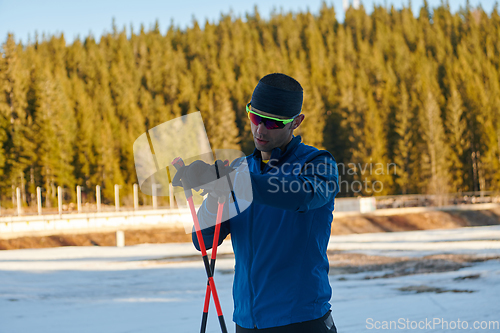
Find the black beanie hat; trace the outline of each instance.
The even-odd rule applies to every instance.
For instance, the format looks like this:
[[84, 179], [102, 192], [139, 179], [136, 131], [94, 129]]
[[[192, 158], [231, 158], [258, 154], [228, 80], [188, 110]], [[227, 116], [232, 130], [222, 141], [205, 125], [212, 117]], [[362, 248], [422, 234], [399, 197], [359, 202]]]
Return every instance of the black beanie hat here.
[[303, 90], [299, 82], [287, 75], [279, 73], [274, 73], [264, 76], [260, 80], [253, 92], [251, 102], [251, 106], [255, 109], [271, 114], [288, 118], [292, 118], [301, 112], [303, 99]]

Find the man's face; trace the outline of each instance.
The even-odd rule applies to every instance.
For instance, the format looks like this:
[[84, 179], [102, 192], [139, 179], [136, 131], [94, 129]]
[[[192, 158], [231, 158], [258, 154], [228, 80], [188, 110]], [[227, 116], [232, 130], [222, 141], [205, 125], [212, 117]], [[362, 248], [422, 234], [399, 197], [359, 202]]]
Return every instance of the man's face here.
[[[253, 136], [255, 145], [257, 149], [263, 152], [271, 152], [274, 148], [278, 147], [282, 149], [289, 143], [292, 137], [295, 121], [286, 124], [284, 128], [280, 129], [267, 129], [262, 121], [258, 126], [251, 122], [251, 129]], [[289, 119], [281, 117], [260, 111], [258, 113], [264, 116], [268, 116], [281, 119]]]

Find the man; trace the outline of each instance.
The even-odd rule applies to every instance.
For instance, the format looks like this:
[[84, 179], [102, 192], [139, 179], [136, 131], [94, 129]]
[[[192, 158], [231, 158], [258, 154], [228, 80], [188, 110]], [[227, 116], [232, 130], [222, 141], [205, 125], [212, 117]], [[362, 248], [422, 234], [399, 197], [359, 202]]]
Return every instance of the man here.
[[[253, 194], [253, 201], [249, 207], [221, 225], [219, 245], [230, 232], [236, 262], [233, 291], [234, 305], [233, 319], [236, 324], [236, 332], [303, 333], [336, 332], [330, 309], [331, 289], [328, 278], [329, 263], [326, 252], [330, 234], [335, 195], [338, 193], [338, 175], [336, 162], [330, 153], [301, 143], [301, 137], [293, 135], [293, 131], [299, 127], [306, 117], [301, 113], [303, 97], [302, 87], [296, 80], [284, 74], [274, 73], [263, 77], [254, 90], [251, 101], [247, 106], [247, 110], [255, 145], [254, 153], [246, 157], [247, 167], [244, 172], [249, 172]], [[199, 209], [198, 216], [203, 229], [204, 244], [212, 245], [214, 230], [214, 224], [217, 208], [217, 197], [211, 193]], [[234, 191], [237, 202], [239, 197], [238, 181], [236, 176]], [[199, 249], [198, 241], [193, 233], [193, 243]], [[241, 161], [234, 161], [231, 165], [236, 169]], [[231, 203], [226, 203], [225, 210], [232, 209]], [[197, 170], [194, 174], [204, 173]]]

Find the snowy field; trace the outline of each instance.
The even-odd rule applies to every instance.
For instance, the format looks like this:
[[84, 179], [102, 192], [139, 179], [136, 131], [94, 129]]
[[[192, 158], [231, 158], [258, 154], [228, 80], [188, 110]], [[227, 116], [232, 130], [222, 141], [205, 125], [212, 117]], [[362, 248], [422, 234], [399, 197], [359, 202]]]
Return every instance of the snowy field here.
[[[133, 245], [123, 248], [101, 247], [70, 247], [45, 249], [0, 251], [0, 333], [71, 332], [100, 333], [153, 332], [198, 333], [206, 286], [206, 278], [200, 257], [191, 244]], [[329, 249], [336, 253], [349, 254], [356, 253], [394, 258], [406, 257], [418, 260], [426, 256], [440, 254], [473, 255], [478, 259], [467, 263], [462, 268], [388, 277], [381, 277], [392, 272], [383, 270], [329, 275], [333, 293], [331, 301], [334, 318], [339, 332], [404, 331], [453, 332], [466, 329], [470, 332], [500, 332], [497, 324], [500, 320], [500, 226], [441, 230], [337, 236], [331, 238]], [[217, 252], [224, 255], [218, 260], [215, 279], [229, 331], [234, 332], [232, 317], [232, 285], [234, 261], [228, 241]], [[207, 332], [221, 332], [212, 302]]]

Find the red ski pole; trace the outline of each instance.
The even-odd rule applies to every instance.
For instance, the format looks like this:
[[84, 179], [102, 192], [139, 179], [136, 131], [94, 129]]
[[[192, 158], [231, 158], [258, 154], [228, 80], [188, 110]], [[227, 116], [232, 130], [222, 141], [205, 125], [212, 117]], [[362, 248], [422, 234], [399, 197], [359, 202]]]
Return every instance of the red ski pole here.
[[[219, 300], [217, 292], [209, 262], [201, 230], [195, 209], [191, 190], [187, 189], [183, 186], [185, 194], [191, 213], [194, 223], [197, 238], [200, 248], [202, 255], [203, 260], [211, 291], [213, 295], [215, 305], [221, 328], [222, 332], [227, 333], [227, 330]], [[184, 161], [179, 157], [172, 162], [172, 165], [178, 170], [179, 168], [184, 166]], [[181, 180], [184, 186], [184, 183], [181, 178]]]
[[[220, 224], [221, 224], [223, 208], [225, 200], [224, 196], [220, 196], [218, 202], [218, 207], [214, 237], [213, 242], [211, 259], [210, 266], [213, 274], [215, 270], [215, 265], [217, 250], [220, 231]], [[210, 302], [210, 295], [211, 295], [209, 282], [207, 282], [207, 286], [204, 307], [202, 318], [200, 333], [206, 333], [206, 327], [207, 323], [209, 306]]]

